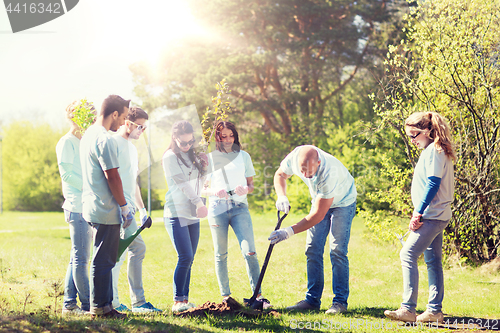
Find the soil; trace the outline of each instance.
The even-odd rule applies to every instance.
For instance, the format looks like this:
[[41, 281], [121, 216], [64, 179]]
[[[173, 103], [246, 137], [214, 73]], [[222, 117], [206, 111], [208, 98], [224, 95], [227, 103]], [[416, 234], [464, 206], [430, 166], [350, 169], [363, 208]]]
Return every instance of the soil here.
[[271, 315], [275, 317], [279, 316], [278, 312], [274, 310], [267, 310], [263, 311], [246, 308], [234, 299], [230, 297], [221, 303], [209, 302], [209, 301], [195, 308], [192, 308], [182, 312], [174, 314], [181, 317], [192, 317], [207, 316], [208, 314], [219, 317], [230, 315], [241, 315], [245, 317], [252, 318], [263, 316]]

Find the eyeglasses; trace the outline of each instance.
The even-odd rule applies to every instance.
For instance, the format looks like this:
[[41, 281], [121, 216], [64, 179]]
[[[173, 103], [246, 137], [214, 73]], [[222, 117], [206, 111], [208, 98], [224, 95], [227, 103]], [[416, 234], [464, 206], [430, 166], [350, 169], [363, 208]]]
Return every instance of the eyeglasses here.
[[413, 135], [407, 135], [412, 139], [416, 139], [422, 132], [417, 133], [419, 134]]
[[178, 139], [177, 138], [178, 143], [181, 147], [185, 147], [189, 145], [193, 145], [195, 143], [195, 139], [193, 137], [193, 139], [187, 142], [182, 141]]
[[139, 131], [144, 130], [148, 127], [145, 125], [140, 125], [130, 120], [129, 121], [130, 123], [137, 126], [137, 128]]

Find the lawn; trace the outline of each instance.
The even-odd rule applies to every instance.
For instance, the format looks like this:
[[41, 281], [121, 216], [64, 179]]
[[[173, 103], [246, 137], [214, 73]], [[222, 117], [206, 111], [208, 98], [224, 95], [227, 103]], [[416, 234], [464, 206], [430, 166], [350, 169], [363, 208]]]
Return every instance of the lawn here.
[[[153, 331], [184, 332], [251, 331], [262, 332], [291, 331], [297, 330], [358, 332], [405, 331], [409, 328], [385, 319], [383, 313], [384, 309], [396, 309], [401, 301], [402, 277], [398, 254], [399, 246], [374, 243], [364, 236], [365, 230], [362, 219], [356, 218], [353, 222], [349, 251], [350, 265], [350, 285], [349, 312], [338, 316], [325, 315], [324, 311], [329, 307], [332, 300], [330, 258], [325, 255], [325, 288], [323, 294], [321, 312], [301, 313], [289, 313], [283, 309], [302, 299], [306, 290], [306, 275], [304, 250], [305, 232], [275, 246], [262, 286], [264, 295], [281, 315], [250, 319], [240, 317], [187, 319], [174, 317], [170, 310], [172, 303], [172, 276], [176, 261], [176, 255], [161, 219], [161, 210], [153, 213], [153, 226], [142, 233], [148, 249], [142, 270], [147, 301], [164, 311], [160, 316], [132, 315], [124, 322], [98, 320], [92, 321], [84, 317], [60, 317], [62, 298], [58, 296], [67, 266], [70, 244], [68, 228], [61, 213], [39, 213], [5, 212], [0, 216], [0, 330], [6, 331], [53, 332], [95, 331], [102, 332], [148, 332]], [[500, 331], [500, 276], [498, 272], [456, 265], [451, 263], [445, 271], [445, 296], [443, 308], [449, 323], [459, 331], [473, 328], [472, 323], [486, 325]], [[222, 301], [215, 276], [212, 241], [207, 221], [201, 223], [201, 237], [192, 272], [189, 300], [199, 305], [209, 301], [218, 302]], [[235, 236], [231, 233], [229, 243], [229, 271], [232, 296], [241, 302], [252, 295], [249, 285], [244, 263]], [[269, 244], [267, 238], [277, 222], [275, 214], [259, 214], [252, 212], [257, 250], [261, 265]], [[420, 262], [419, 312], [424, 311], [427, 297], [427, 276], [425, 264]], [[120, 300], [130, 307], [125, 264], [120, 275]], [[300, 216], [289, 215], [283, 222], [283, 227], [297, 222]], [[410, 327], [415, 331], [436, 331], [431, 327]], [[445, 331], [442, 325], [439, 331]]]

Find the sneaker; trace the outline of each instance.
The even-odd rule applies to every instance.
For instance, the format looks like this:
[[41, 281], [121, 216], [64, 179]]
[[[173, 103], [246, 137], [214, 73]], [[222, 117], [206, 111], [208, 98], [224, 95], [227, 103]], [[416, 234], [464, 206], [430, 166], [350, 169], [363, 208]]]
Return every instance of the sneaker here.
[[385, 316], [393, 320], [403, 321], [404, 322], [415, 322], [416, 320], [416, 314], [405, 308], [399, 308], [399, 309], [395, 311], [385, 310], [384, 313]]
[[419, 322], [436, 322], [440, 323], [444, 321], [444, 316], [442, 312], [441, 311], [437, 312], [432, 312], [428, 310], [426, 310], [426, 311], [416, 317], [416, 321]]
[[150, 302], [148, 302], [136, 307], [132, 306], [132, 312], [137, 313], [144, 313], [157, 312], [161, 312], [163, 311], [159, 309], [154, 307]]
[[63, 316], [68, 315], [88, 315], [91, 313], [88, 311], [86, 311], [75, 305], [76, 306], [70, 309], [66, 308], [63, 308], [62, 310], [62, 314]]
[[317, 307], [314, 306], [305, 300], [298, 301], [295, 305], [287, 307], [286, 310], [292, 311], [299, 310], [319, 310], [320, 308], [319, 306]]
[[188, 303], [178, 302], [180, 303], [175, 303], [172, 307], [172, 312], [175, 313], [182, 312], [187, 310], [191, 308], [191, 307]]
[[130, 310], [126, 305], [122, 304], [119, 305], [119, 306], [115, 308], [116, 311], [121, 312], [130, 312]]
[[339, 314], [347, 311], [347, 308], [342, 304], [338, 302], [334, 302], [331, 306], [326, 312], [326, 314]]
[[194, 308], [198, 307], [194, 304], [190, 302], [186, 303], [186, 305], [190, 308]]
[[108, 319], [125, 319], [127, 318], [127, 314], [121, 313], [116, 310], [117, 309], [112, 309], [112, 310], [106, 313], [102, 314], [93, 314], [91, 315], [91, 319], [93, 320], [97, 318]]

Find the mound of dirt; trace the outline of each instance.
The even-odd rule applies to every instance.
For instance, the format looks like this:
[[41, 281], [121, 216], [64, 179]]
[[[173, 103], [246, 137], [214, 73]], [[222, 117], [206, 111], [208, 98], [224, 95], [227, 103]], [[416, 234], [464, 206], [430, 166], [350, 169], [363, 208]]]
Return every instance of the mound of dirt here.
[[274, 310], [266, 311], [262, 311], [245, 308], [238, 302], [230, 297], [221, 303], [207, 302], [202, 305], [195, 308], [192, 308], [182, 312], [174, 314], [181, 317], [193, 317], [206, 316], [209, 314], [215, 316], [220, 317], [228, 315], [235, 315], [239, 314], [245, 317], [251, 317], [251, 318], [268, 315], [279, 316], [278, 312]]

